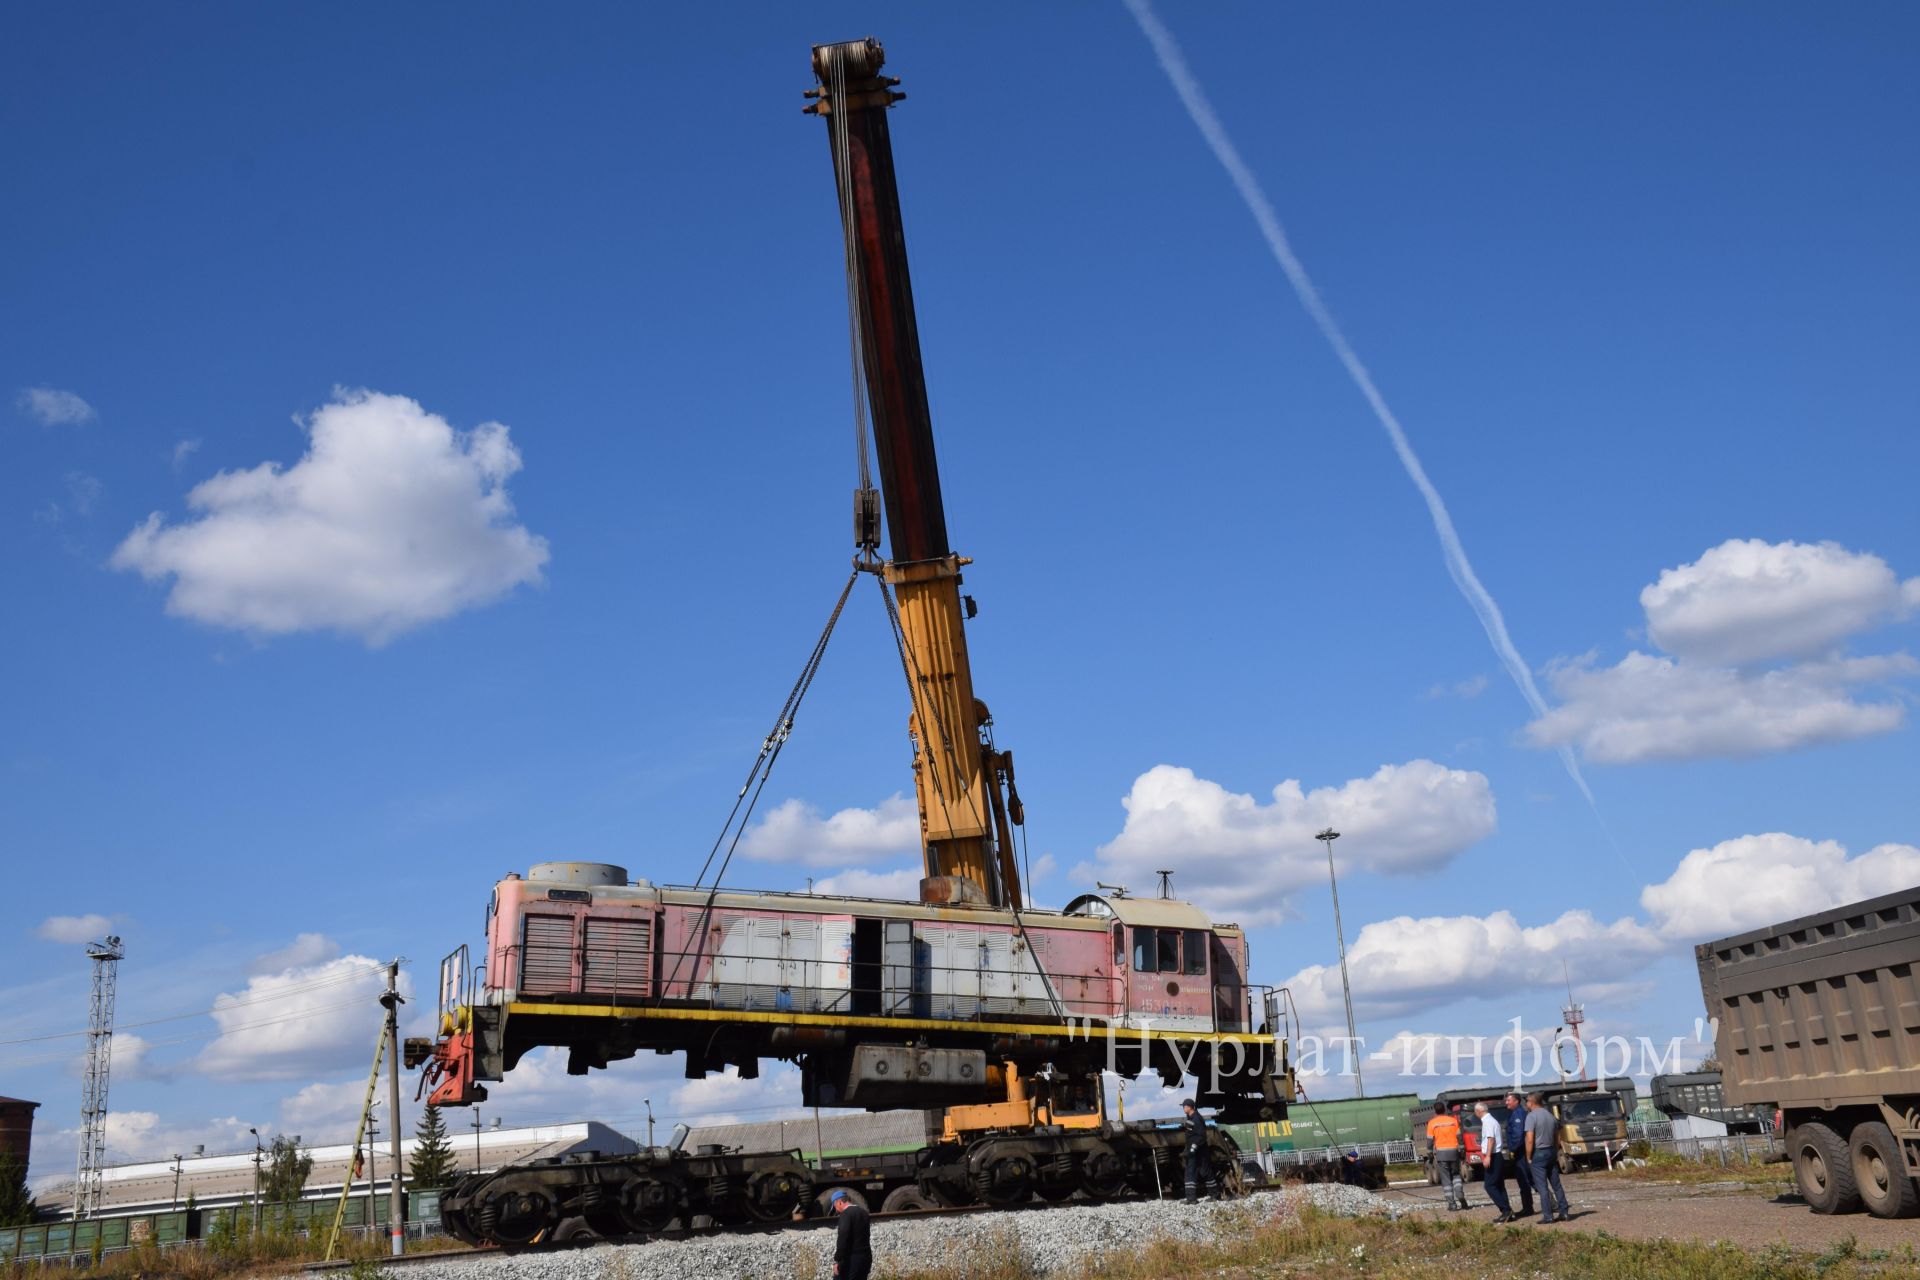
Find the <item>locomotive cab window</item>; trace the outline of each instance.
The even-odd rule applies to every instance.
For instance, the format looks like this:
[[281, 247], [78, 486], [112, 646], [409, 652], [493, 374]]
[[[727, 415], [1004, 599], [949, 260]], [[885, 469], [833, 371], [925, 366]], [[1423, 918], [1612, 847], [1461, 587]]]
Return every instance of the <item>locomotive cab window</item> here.
[[1156, 931], [1152, 927], [1136, 927], [1132, 929], [1133, 943], [1132, 968], [1137, 972], [1150, 973], [1157, 970]]
[[1181, 933], [1178, 929], [1162, 928], [1157, 930], [1158, 948], [1158, 972], [1176, 974], [1180, 972], [1180, 943]]
[[1184, 943], [1185, 961], [1183, 973], [1189, 976], [1203, 976], [1207, 973], [1208, 933], [1200, 930], [1186, 930]]
[[1125, 930], [1124, 926], [1120, 924], [1115, 924], [1112, 931], [1113, 945], [1113, 962], [1116, 969], [1122, 966], [1126, 959]]

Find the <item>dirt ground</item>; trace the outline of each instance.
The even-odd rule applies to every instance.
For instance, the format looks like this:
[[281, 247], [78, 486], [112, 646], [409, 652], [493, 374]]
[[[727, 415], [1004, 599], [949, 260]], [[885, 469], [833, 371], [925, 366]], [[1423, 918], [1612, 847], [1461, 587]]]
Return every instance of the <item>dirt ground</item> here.
[[[1884, 1220], [1864, 1213], [1830, 1216], [1813, 1213], [1796, 1195], [1754, 1189], [1731, 1183], [1685, 1184], [1615, 1180], [1603, 1173], [1571, 1174], [1564, 1179], [1573, 1218], [1569, 1223], [1534, 1229], [1558, 1231], [1606, 1231], [1621, 1238], [1732, 1242], [1745, 1247], [1759, 1247], [1776, 1242], [1801, 1249], [1819, 1249], [1852, 1237], [1862, 1248], [1899, 1249], [1910, 1245], [1920, 1250], [1920, 1219]], [[1445, 1216], [1443, 1189], [1421, 1185], [1391, 1187], [1386, 1195], [1432, 1203]], [[1471, 1208], [1464, 1216], [1488, 1222], [1495, 1215], [1479, 1183], [1469, 1184]]]

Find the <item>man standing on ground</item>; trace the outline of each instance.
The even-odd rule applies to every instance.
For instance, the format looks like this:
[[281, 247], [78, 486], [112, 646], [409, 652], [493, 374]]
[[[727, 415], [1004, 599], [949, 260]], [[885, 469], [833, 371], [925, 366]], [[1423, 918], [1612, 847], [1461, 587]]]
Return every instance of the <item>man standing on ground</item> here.
[[837, 1216], [835, 1257], [833, 1274], [836, 1280], [869, 1280], [873, 1260], [870, 1242], [870, 1215], [867, 1209], [853, 1201], [845, 1190], [834, 1190], [829, 1201], [831, 1210]]
[[1503, 1127], [1484, 1101], [1474, 1103], [1474, 1111], [1480, 1126], [1480, 1138], [1483, 1161], [1483, 1187], [1492, 1205], [1498, 1212], [1497, 1221], [1503, 1223], [1513, 1220], [1510, 1202], [1505, 1192], [1503, 1163], [1504, 1157]]
[[1211, 1184], [1210, 1198], [1221, 1199], [1221, 1193], [1212, 1173], [1206, 1120], [1201, 1116], [1194, 1099], [1187, 1099], [1182, 1102], [1183, 1116], [1181, 1127], [1184, 1133], [1185, 1167], [1184, 1177], [1185, 1189], [1184, 1199], [1187, 1204], [1197, 1203], [1200, 1189]]
[[1513, 1218], [1531, 1217], [1534, 1211], [1531, 1169], [1526, 1160], [1526, 1108], [1520, 1093], [1510, 1092], [1504, 1097], [1507, 1110], [1503, 1146], [1504, 1155], [1502, 1177], [1510, 1170], [1519, 1189], [1520, 1206]]
[[1448, 1209], [1463, 1210], [1468, 1208], [1464, 1184], [1461, 1180], [1461, 1126], [1458, 1118], [1450, 1113], [1444, 1103], [1436, 1102], [1426, 1130], [1435, 1167], [1440, 1183], [1446, 1190]]
[[1569, 1204], [1563, 1186], [1557, 1160], [1557, 1119], [1546, 1105], [1543, 1094], [1536, 1092], [1529, 1094], [1526, 1126], [1526, 1152], [1540, 1200], [1542, 1225], [1570, 1220]]

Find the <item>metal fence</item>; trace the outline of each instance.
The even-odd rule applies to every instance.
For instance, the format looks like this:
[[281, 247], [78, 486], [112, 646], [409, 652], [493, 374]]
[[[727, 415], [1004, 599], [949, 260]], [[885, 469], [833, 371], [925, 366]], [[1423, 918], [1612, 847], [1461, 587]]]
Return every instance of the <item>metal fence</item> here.
[[1290, 1168], [1337, 1161], [1346, 1151], [1359, 1150], [1363, 1159], [1379, 1155], [1389, 1164], [1406, 1164], [1416, 1162], [1413, 1143], [1409, 1140], [1390, 1141], [1278, 1151], [1263, 1151], [1243, 1154], [1243, 1162], [1249, 1162], [1270, 1177]]

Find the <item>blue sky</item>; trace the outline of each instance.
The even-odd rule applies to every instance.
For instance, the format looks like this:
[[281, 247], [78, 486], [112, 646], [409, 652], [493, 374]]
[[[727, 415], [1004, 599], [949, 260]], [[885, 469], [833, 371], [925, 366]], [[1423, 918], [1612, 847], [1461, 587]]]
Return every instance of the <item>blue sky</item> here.
[[[852, 466], [837, 225], [823, 129], [798, 113], [813, 41], [879, 34], [909, 96], [892, 120], [953, 545], [973, 557], [975, 679], [1019, 765], [1044, 904], [1170, 855], [1178, 888], [1252, 920], [1258, 972], [1324, 995], [1332, 915], [1301, 830], [1340, 818], [1348, 942], [1377, 925], [1355, 992], [1368, 1038], [1552, 1025], [1564, 957], [1599, 1029], [1678, 1035], [1699, 1011], [1687, 945], [1709, 927], [1920, 879], [1913, 729], [1920, 398], [1907, 371], [1919, 332], [1917, 17], [1904, 7], [1369, 8], [1215, 5], [1160, 13], [1338, 320], [1402, 421], [1559, 719], [1538, 728], [1448, 575], [1425, 510], [1372, 414], [1306, 314], [1124, 6], [888, 11], [844, 7], [666, 14], [619, 8], [15, 10], [0, 85], [0, 154], [16, 196], [0, 206], [0, 522], [6, 688], [0, 699], [0, 838], [6, 850], [4, 1021], [24, 1035], [83, 1025], [85, 965], [72, 939], [105, 922], [126, 937], [121, 1024], [249, 1002], [143, 1029], [114, 1079], [117, 1155], [232, 1142], [249, 1125], [335, 1133], [370, 1046], [357, 957], [404, 955], [423, 990], [440, 955], [476, 935], [490, 882], [546, 857], [607, 859], [659, 880], [691, 877], [843, 578]], [[806, 874], [898, 872], [886, 801], [910, 790], [902, 692], [877, 602], [857, 595], [767, 797], [790, 820], [731, 881], [794, 888]], [[543, 1077], [500, 1096], [507, 1120], [659, 1110], [751, 1115], [794, 1098], [630, 1065], [591, 1086]], [[78, 1091], [71, 1038], [0, 1046], [0, 1092], [42, 1101], [36, 1175], [65, 1168]], [[863, 843], [809, 823], [848, 809], [879, 811]], [[1572, 743], [1605, 821], [1578, 794], [1548, 740]], [[1411, 960], [1480, 954], [1454, 971], [1407, 974]]]

